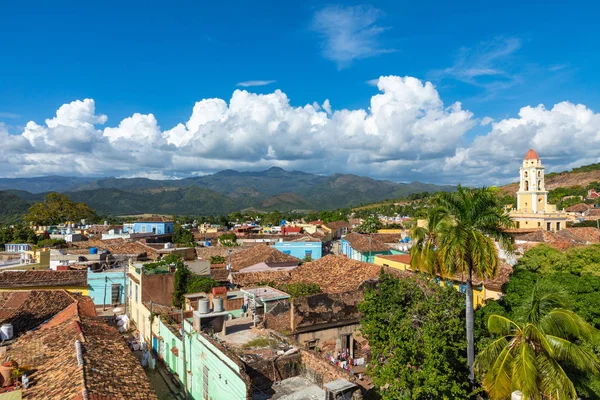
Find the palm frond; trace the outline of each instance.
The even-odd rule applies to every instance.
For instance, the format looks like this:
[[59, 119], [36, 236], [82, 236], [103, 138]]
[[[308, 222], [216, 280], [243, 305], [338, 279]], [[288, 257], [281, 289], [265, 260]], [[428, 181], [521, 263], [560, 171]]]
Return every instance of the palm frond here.
[[488, 331], [493, 334], [498, 335], [504, 336], [509, 335], [518, 335], [522, 330], [520, 326], [508, 318], [497, 314], [493, 314], [489, 316], [487, 324]]

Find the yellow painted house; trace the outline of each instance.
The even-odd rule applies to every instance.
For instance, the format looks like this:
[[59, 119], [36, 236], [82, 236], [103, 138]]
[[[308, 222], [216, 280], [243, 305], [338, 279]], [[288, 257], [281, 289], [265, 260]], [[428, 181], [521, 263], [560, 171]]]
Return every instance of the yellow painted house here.
[[0, 292], [26, 290], [63, 289], [67, 291], [84, 295], [89, 295], [89, 290], [87, 280], [87, 270], [74, 270], [64, 271], [42, 270], [34, 270], [18, 271], [12, 270], [0, 272]]
[[[483, 306], [487, 300], [498, 300], [502, 295], [502, 285], [508, 281], [512, 268], [507, 265], [503, 265], [497, 277], [491, 280], [483, 281], [477, 278], [473, 278], [473, 287], [474, 307]], [[402, 271], [413, 271], [410, 264], [411, 260], [410, 254], [397, 254], [393, 255], [379, 255], [374, 257], [374, 264]], [[466, 281], [459, 276], [449, 277], [444, 278], [439, 276], [434, 279], [441, 285], [452, 286], [463, 294], [466, 290]]]

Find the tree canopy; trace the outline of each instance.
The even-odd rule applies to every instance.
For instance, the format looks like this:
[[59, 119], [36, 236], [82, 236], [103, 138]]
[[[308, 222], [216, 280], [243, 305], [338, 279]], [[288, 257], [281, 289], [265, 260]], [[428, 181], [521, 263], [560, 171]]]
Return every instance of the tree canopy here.
[[185, 229], [181, 224], [177, 223], [174, 226], [172, 241], [173, 243], [189, 245], [194, 245], [194, 237], [192, 231]]
[[97, 218], [96, 212], [84, 203], [73, 202], [67, 195], [52, 192], [48, 194], [43, 201], [32, 205], [25, 216], [25, 221], [39, 225], [53, 225], [68, 222], [74, 222], [83, 219], [90, 222], [94, 222]]
[[377, 233], [383, 226], [377, 215], [371, 215], [364, 219], [359, 226], [354, 229], [357, 231], [366, 234], [370, 234]]
[[379, 286], [366, 291], [364, 301], [358, 305], [364, 316], [361, 322], [361, 330], [368, 340], [373, 352], [373, 358], [369, 371], [378, 390], [383, 399], [454, 399], [467, 398], [470, 391], [468, 377], [469, 372], [465, 356], [466, 352], [465, 309], [464, 298], [452, 288], [442, 287], [432, 282], [427, 283], [414, 279], [398, 279], [386, 274], [382, 274]]

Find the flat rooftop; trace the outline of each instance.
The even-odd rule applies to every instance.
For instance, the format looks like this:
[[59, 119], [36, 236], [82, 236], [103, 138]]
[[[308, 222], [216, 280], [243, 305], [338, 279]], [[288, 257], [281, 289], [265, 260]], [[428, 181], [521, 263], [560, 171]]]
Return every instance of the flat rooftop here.
[[261, 300], [266, 301], [273, 299], [279, 299], [288, 298], [291, 296], [284, 292], [274, 288], [267, 286], [259, 286], [261, 287], [247, 288], [241, 290], [241, 291]]
[[253, 393], [252, 400], [265, 400], [269, 399], [274, 400], [321, 400], [325, 398], [325, 391], [307, 379], [300, 377], [292, 377], [279, 382], [274, 383], [269, 394], [259, 392]]

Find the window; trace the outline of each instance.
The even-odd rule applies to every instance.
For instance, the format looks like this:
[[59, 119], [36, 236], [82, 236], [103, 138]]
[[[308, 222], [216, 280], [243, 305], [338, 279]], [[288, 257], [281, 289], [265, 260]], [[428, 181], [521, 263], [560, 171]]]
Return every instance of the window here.
[[547, 229], [545, 230], [550, 231], [551, 229], [551, 222], [547, 222]]
[[556, 222], [556, 230], [559, 231], [560, 229], [560, 222]]
[[137, 304], [138, 300], [138, 285], [135, 285], [135, 301]]
[[538, 228], [541, 228], [541, 222], [538, 222]]
[[516, 228], [519, 229], [520, 227], [520, 223], [518, 220], [516, 223]]
[[141, 227], [141, 233], [146, 233], [146, 227], [147, 226], [143, 225]]
[[306, 250], [305, 253], [305, 257], [312, 257], [312, 250]]
[[541, 171], [538, 171], [537, 174], [538, 177], [541, 177]]
[[529, 190], [529, 184], [528, 180], [525, 180], [524, 185], [524, 190], [527, 191]]
[[541, 180], [538, 180], [537, 187], [539, 189], [541, 189]]
[[205, 365], [203, 368], [203, 398], [204, 400], [208, 400], [208, 382], [209, 370]]
[[526, 170], [524, 173], [524, 177], [527, 178], [528, 177], [528, 173]]

